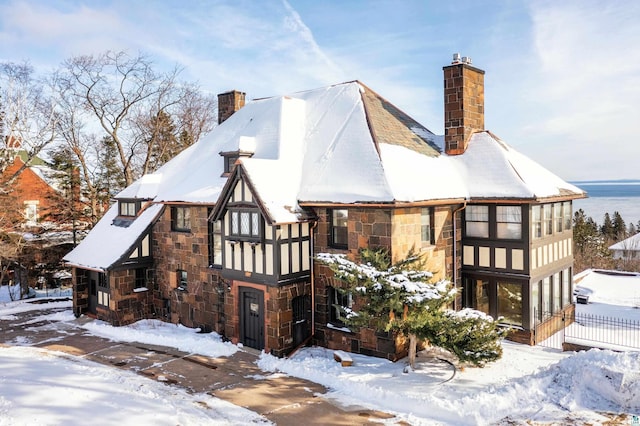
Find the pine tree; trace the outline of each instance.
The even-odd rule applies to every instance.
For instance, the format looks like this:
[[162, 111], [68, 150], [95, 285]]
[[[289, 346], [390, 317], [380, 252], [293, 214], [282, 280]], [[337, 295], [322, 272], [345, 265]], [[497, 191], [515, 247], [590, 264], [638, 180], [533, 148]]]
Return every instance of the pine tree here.
[[432, 273], [423, 270], [424, 262], [421, 257], [412, 252], [404, 259], [393, 265], [386, 250], [363, 249], [360, 253], [361, 263], [352, 262], [343, 255], [324, 253], [318, 254], [318, 259], [328, 265], [334, 273], [336, 278], [346, 283], [349, 290], [361, 297], [355, 309], [343, 312], [349, 326], [362, 327], [372, 327], [380, 331], [394, 331], [409, 338], [409, 364], [414, 369], [416, 348], [419, 339], [428, 341], [452, 352], [462, 360], [481, 365], [488, 361], [497, 359], [502, 355], [498, 341], [505, 337], [505, 333], [492, 318], [476, 311], [454, 312], [446, 308], [455, 297], [456, 291], [446, 279], [431, 284]]
[[614, 212], [612, 227], [613, 227], [613, 237], [617, 240], [621, 240], [626, 238], [626, 225], [624, 221], [618, 211]]
[[600, 228], [600, 231], [602, 235], [606, 238], [614, 238], [614, 228], [609, 214], [608, 212], [604, 214], [603, 224]]
[[637, 232], [635, 225], [632, 223], [634, 222], [630, 222], [627, 229], [627, 234], [628, 236], [632, 236], [636, 234]]

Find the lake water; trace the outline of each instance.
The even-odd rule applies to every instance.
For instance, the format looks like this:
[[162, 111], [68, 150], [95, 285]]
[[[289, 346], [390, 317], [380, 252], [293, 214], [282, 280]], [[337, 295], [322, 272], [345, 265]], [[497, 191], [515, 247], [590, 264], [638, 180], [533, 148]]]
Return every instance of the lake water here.
[[607, 211], [611, 217], [615, 211], [618, 211], [626, 224], [633, 223], [637, 225], [640, 220], [640, 181], [632, 180], [634, 181], [605, 181], [571, 182], [575, 185], [588, 192], [589, 198], [585, 199], [575, 200], [573, 203], [574, 212], [579, 209], [583, 209], [586, 215], [591, 217], [601, 226], [604, 216]]

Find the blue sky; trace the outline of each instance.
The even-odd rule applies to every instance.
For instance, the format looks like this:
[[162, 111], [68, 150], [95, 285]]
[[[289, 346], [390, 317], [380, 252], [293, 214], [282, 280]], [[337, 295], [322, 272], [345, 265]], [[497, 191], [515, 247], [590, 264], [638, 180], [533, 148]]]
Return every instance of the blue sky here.
[[482, 0], [441, 1], [415, 0], [321, 0], [209, 0], [169, 1], [105, 0], [87, 1], [65, 0], [0, 0], [0, 61], [28, 61], [39, 70], [50, 71], [70, 56], [114, 50], [149, 53], [159, 68], [181, 65], [184, 79], [199, 82], [204, 89], [216, 93], [238, 88], [254, 98], [283, 94], [358, 79], [435, 132], [443, 133], [442, 67], [449, 64], [455, 51], [472, 58], [474, 66], [485, 70], [485, 127], [514, 147], [568, 180], [639, 178], [640, 141], [635, 141], [640, 97], [640, 2], [631, 0], [603, 1], [577, 0], [550, 1]]

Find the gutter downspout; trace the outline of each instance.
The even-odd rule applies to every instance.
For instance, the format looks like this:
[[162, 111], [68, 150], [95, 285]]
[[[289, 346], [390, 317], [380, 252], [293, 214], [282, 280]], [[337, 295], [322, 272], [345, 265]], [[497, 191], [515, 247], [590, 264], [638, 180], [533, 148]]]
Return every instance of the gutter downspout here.
[[310, 268], [311, 298], [311, 322], [311, 337], [315, 336], [315, 283], [314, 260], [314, 236], [315, 230], [318, 225], [317, 219], [311, 227], [310, 237], [311, 241], [310, 240], [311, 251]]
[[[457, 288], [457, 281], [458, 277], [457, 270], [457, 238], [456, 213], [460, 212], [466, 208], [467, 202], [465, 200], [461, 207], [453, 211], [452, 219], [453, 221], [453, 233], [454, 237], [453, 244], [453, 260], [454, 264], [453, 271], [453, 278], [454, 288]], [[458, 310], [456, 304], [457, 306], [457, 296], [454, 300], [454, 310]]]

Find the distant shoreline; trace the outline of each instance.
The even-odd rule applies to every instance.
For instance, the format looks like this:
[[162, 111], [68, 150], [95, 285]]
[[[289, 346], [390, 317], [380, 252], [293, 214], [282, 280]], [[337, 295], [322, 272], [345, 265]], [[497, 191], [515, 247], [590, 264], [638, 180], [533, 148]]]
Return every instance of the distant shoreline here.
[[640, 179], [612, 179], [608, 180], [591, 180], [571, 181], [568, 182], [576, 186], [585, 185], [615, 185], [636, 184], [640, 184]]

